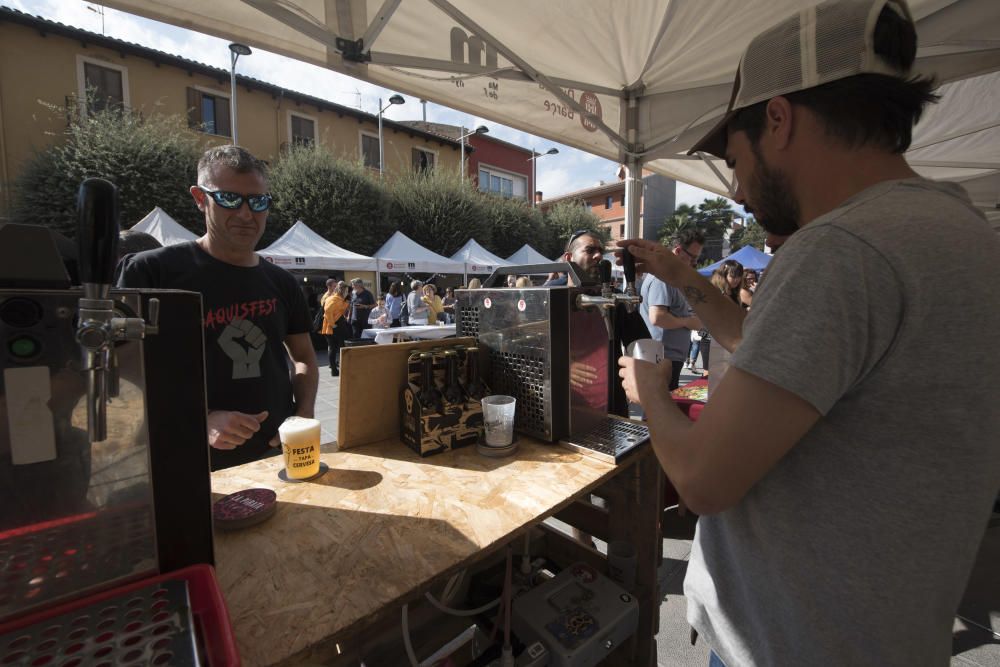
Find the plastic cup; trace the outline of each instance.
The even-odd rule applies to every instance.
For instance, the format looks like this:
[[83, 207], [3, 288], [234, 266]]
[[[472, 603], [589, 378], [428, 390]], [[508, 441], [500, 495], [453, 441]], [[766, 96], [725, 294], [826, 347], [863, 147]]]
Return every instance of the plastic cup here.
[[290, 417], [281, 424], [278, 430], [283, 452], [286, 474], [289, 479], [304, 479], [312, 477], [318, 474], [320, 469], [320, 454], [321, 424], [319, 420], [300, 417]]
[[514, 397], [503, 395], [491, 395], [482, 399], [482, 404], [485, 433], [485, 445], [495, 447], [504, 447], [510, 445], [513, 440], [513, 429], [516, 401]]
[[607, 557], [610, 578], [617, 582], [627, 590], [631, 590], [635, 584], [637, 556], [634, 546], [626, 541], [613, 541], [608, 544]]
[[663, 360], [664, 356], [662, 343], [652, 339], [639, 339], [632, 342], [629, 346], [627, 351], [628, 355], [636, 359], [658, 364]]

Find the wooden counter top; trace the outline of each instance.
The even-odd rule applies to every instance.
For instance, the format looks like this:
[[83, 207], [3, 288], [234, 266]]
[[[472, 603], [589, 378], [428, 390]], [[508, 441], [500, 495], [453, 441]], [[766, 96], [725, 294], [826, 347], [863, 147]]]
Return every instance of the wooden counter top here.
[[427, 588], [435, 579], [458, 569], [502, 544], [531, 524], [568, 505], [573, 498], [613, 477], [618, 468], [555, 445], [542, 444], [522, 436], [519, 450], [513, 457], [497, 459], [480, 456], [474, 446], [421, 459], [395, 439], [322, 455], [330, 470], [312, 483], [284, 484], [277, 475], [283, 464], [280, 456], [213, 473], [213, 493], [226, 494], [255, 486], [276, 490], [280, 502], [275, 516], [263, 524], [237, 532], [216, 534], [217, 574], [228, 605], [240, 652], [246, 665], [269, 665], [300, 655], [318, 644], [364, 627], [367, 618], [385, 606], [400, 606]]

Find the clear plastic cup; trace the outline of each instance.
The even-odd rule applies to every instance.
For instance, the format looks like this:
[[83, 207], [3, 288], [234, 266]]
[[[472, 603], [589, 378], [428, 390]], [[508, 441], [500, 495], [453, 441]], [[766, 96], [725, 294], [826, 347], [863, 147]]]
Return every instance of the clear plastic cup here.
[[482, 399], [482, 404], [485, 433], [485, 445], [495, 447], [505, 447], [511, 444], [513, 440], [513, 425], [515, 413], [516, 401], [514, 397], [503, 395], [491, 395]]

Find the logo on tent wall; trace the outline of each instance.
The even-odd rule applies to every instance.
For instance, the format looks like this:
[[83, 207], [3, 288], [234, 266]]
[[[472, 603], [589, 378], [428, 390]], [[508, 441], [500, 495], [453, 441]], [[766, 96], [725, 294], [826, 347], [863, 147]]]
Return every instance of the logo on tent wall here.
[[581, 125], [588, 131], [593, 132], [598, 129], [597, 124], [592, 121], [590, 117], [595, 117], [599, 120], [603, 120], [602, 113], [602, 109], [597, 95], [591, 92], [583, 92], [580, 97], [580, 104], [586, 111], [588, 115], [581, 115]]
[[407, 268], [410, 269], [415, 269], [415, 263], [413, 262], [408, 262], [407, 264]]
[[274, 259], [272, 257], [268, 256], [264, 256], [264, 259], [269, 262], [273, 264], [274, 263]]
[[295, 256], [294, 261], [296, 265], [303, 265], [307, 262], [306, 261], [304, 257], [296, 257]]

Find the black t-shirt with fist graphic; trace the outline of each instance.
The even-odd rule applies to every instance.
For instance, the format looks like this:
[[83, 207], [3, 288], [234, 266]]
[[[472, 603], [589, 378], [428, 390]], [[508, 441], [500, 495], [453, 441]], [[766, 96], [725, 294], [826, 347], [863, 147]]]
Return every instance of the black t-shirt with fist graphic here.
[[256, 267], [234, 266], [213, 258], [194, 241], [135, 254], [125, 259], [119, 282], [120, 287], [178, 289], [202, 293], [208, 410], [231, 410], [252, 414], [268, 411], [269, 415], [253, 438], [233, 450], [211, 449], [212, 470], [226, 468], [281, 452], [267, 444], [285, 418], [295, 413], [287, 352], [283, 343], [287, 335], [308, 332], [311, 324], [305, 298], [294, 277], [283, 269], [261, 259]]

